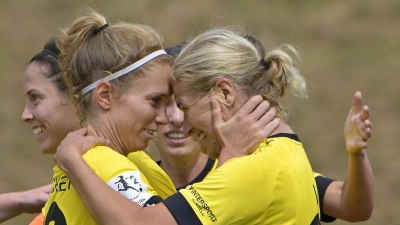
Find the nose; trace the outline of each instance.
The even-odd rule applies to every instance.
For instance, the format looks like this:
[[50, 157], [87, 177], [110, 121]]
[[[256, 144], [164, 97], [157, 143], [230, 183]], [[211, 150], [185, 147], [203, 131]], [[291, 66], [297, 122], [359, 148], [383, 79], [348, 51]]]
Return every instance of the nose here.
[[166, 107], [161, 107], [163, 108], [159, 109], [157, 115], [155, 119], [156, 123], [163, 125], [167, 125], [168, 123], [168, 118], [166, 112]]
[[30, 109], [29, 109], [27, 105], [26, 105], [23, 111], [21, 116], [21, 120], [24, 122], [28, 122], [33, 119], [33, 114]]
[[169, 104], [167, 107], [167, 114], [169, 122], [170, 123], [177, 127], [181, 127], [184, 121], [184, 112], [178, 108], [176, 104]]

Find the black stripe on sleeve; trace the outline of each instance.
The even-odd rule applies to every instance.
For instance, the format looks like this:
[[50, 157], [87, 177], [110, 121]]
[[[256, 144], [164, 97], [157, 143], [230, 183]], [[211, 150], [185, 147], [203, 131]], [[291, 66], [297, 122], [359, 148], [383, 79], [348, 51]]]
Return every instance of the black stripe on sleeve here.
[[324, 222], [332, 222], [336, 220], [336, 218], [329, 216], [323, 213], [323, 202], [325, 193], [328, 187], [334, 180], [321, 176], [320, 176], [315, 177], [315, 178], [317, 185], [320, 202], [321, 221]]
[[151, 206], [155, 205], [163, 201], [163, 199], [159, 196], [152, 196], [144, 205], [144, 207]]
[[317, 214], [314, 218], [312, 222], [311, 221], [310, 225], [320, 225], [319, 214]]
[[179, 225], [184, 225], [188, 224], [193, 225], [202, 225], [201, 221], [200, 220], [190, 205], [180, 192], [174, 194], [163, 201], [163, 202], [166, 206], [175, 219]]

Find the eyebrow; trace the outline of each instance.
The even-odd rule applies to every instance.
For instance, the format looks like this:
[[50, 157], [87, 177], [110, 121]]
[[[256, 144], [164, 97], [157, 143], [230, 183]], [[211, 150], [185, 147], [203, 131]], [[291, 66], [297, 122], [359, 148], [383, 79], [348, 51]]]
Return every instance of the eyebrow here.
[[37, 90], [35, 89], [31, 89], [27, 91], [24, 95], [29, 95], [33, 92]]
[[165, 97], [172, 96], [172, 91], [171, 93], [159, 92], [156, 91], [154, 92], [149, 93], [149, 95], [157, 95]]

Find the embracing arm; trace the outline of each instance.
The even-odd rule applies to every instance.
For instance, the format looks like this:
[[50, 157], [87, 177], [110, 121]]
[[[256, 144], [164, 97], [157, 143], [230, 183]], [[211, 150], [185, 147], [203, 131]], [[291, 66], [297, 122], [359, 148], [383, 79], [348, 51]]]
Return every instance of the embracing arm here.
[[[114, 190], [104, 182], [95, 174], [81, 157], [82, 153], [96, 145], [106, 145], [107, 141], [99, 137], [87, 136], [82, 136], [86, 134], [86, 127], [77, 131], [68, 134], [59, 147], [55, 157], [58, 165], [68, 176], [94, 220], [99, 224], [112, 224], [116, 225], [125, 224], [177, 224], [173, 217], [163, 203], [143, 208], [137, 204], [131, 201]], [[94, 192], [94, 187], [96, 187]]]
[[345, 123], [345, 130], [346, 148], [349, 156], [347, 176], [344, 182], [338, 181], [333, 181], [328, 187], [324, 197], [323, 212], [328, 215], [351, 222], [365, 221], [369, 219], [373, 210], [374, 196], [374, 180], [372, 170], [367, 155], [366, 149], [368, 146], [367, 141], [371, 136], [371, 131], [372, 125], [369, 120], [370, 112], [368, 106], [362, 106], [362, 97], [360, 92], [357, 92], [354, 97], [353, 106], [349, 114]]
[[51, 190], [51, 185], [49, 184], [41, 187], [26, 191], [22, 192], [17, 192], [2, 194], [0, 196], [0, 223], [19, 215], [23, 213], [40, 213], [42, 208], [47, 201], [49, 194]]

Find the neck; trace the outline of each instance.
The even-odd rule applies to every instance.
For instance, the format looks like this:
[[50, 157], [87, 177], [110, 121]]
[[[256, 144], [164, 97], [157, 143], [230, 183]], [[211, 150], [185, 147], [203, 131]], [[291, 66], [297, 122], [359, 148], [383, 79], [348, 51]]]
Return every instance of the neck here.
[[281, 121], [277, 128], [268, 136], [270, 136], [280, 133], [294, 133], [294, 131], [292, 130], [288, 124], [282, 121]]
[[168, 156], [164, 153], [160, 152], [161, 163], [160, 166], [169, 176], [172, 180], [176, 188], [185, 186], [199, 175], [206, 165], [208, 160], [208, 156], [199, 152], [193, 155], [185, 156], [172, 156], [168, 155]]
[[127, 156], [130, 152], [127, 151], [125, 147], [121, 144], [122, 142], [120, 138], [113, 130], [117, 130], [112, 128], [108, 123], [104, 122], [105, 123], [87, 123], [86, 126], [88, 127], [88, 131], [87, 135], [89, 136], [93, 136], [102, 137], [110, 141], [110, 148], [115, 151], [125, 156]]

